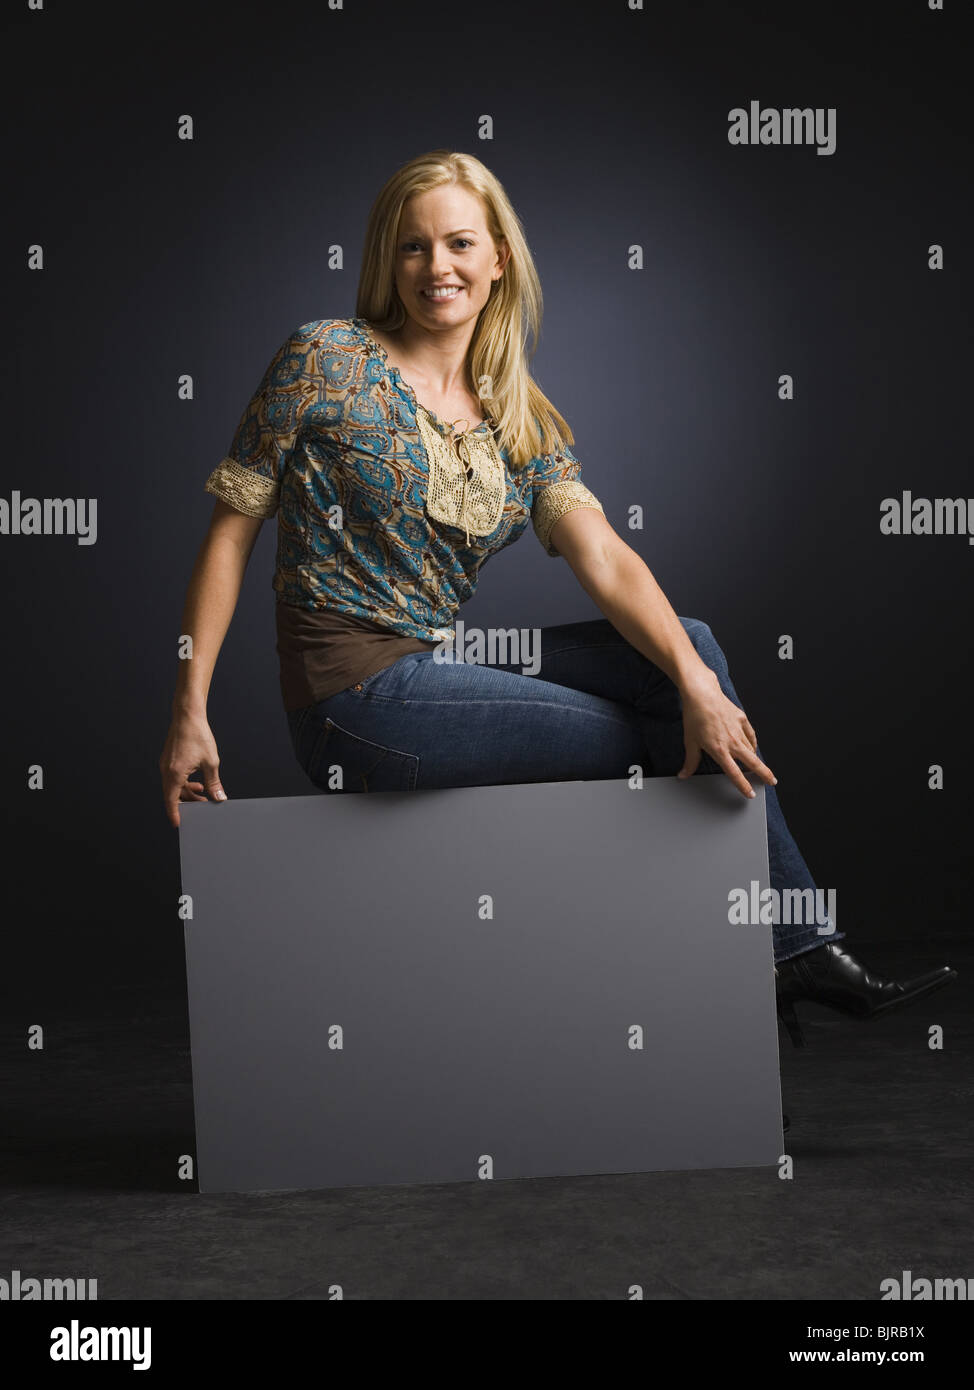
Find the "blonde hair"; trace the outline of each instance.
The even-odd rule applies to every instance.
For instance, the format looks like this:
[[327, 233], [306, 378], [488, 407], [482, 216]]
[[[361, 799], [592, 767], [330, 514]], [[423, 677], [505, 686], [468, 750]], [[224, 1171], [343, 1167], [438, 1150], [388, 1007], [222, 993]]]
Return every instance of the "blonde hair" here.
[[400, 214], [408, 197], [448, 184], [460, 185], [480, 198], [484, 206], [487, 226], [496, 248], [503, 238], [511, 250], [501, 278], [492, 283], [490, 296], [479, 315], [466, 359], [475, 390], [486, 378], [491, 394], [478, 393], [498, 426], [497, 437], [514, 467], [520, 467], [534, 457], [559, 450], [575, 442], [570, 427], [529, 374], [528, 363], [540, 336], [543, 300], [540, 282], [521, 224], [498, 178], [477, 158], [467, 154], [438, 149], [411, 159], [393, 174], [380, 191], [369, 213], [355, 313], [381, 332], [397, 330], [405, 322], [406, 312], [393, 283]]

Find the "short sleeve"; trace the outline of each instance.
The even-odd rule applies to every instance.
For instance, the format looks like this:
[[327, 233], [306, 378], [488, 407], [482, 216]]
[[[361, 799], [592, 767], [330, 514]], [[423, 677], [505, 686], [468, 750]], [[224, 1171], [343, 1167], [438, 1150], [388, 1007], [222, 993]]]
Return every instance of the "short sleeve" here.
[[566, 513], [579, 508], [597, 509], [604, 515], [604, 510], [599, 500], [580, 479], [581, 465], [569, 448], [563, 447], [560, 451], [535, 458], [532, 462], [532, 483], [533, 493], [531, 511], [532, 523], [537, 537], [549, 556], [558, 557], [561, 553], [551, 544], [550, 535], [553, 525]]
[[279, 503], [281, 479], [305, 410], [320, 400], [324, 387], [314, 374], [314, 337], [298, 328], [276, 351], [239, 421], [228, 452], [206, 480], [204, 489], [246, 515], [269, 518], [276, 513]]

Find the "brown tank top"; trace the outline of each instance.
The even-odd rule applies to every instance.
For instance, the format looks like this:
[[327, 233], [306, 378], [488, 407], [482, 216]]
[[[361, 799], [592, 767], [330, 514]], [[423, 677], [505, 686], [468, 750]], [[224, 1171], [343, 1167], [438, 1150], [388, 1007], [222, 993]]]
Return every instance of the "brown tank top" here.
[[279, 656], [280, 684], [285, 710], [296, 710], [329, 698], [391, 664], [407, 653], [434, 650], [437, 644], [401, 634], [368, 620], [325, 609], [303, 609], [278, 600], [276, 604], [277, 650]]

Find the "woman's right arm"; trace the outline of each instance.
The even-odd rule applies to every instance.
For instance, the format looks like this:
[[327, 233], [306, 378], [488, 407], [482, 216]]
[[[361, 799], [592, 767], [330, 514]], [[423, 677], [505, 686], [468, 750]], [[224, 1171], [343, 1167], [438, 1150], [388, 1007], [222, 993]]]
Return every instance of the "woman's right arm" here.
[[[192, 637], [192, 657], [180, 661], [169, 732], [159, 762], [167, 819], [179, 827], [179, 801], [226, 800], [218, 774], [219, 760], [216, 744], [207, 720], [206, 705], [209, 688], [218, 655], [236, 607], [246, 567], [263, 519], [242, 514], [217, 498], [210, 525], [194, 564], [183, 611], [181, 634]], [[203, 782], [188, 780], [191, 773], [199, 769]]]

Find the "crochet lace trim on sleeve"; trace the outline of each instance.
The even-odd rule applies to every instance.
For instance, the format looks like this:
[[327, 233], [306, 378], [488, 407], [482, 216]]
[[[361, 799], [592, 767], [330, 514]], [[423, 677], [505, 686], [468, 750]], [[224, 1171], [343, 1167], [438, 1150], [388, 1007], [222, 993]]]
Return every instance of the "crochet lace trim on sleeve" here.
[[212, 472], [204, 485], [206, 491], [220, 498], [237, 511], [250, 516], [265, 518], [273, 517], [278, 507], [280, 487], [278, 483], [253, 469], [244, 467], [228, 456], [224, 458]]
[[537, 489], [532, 508], [532, 522], [537, 536], [549, 556], [558, 557], [561, 553], [550, 543], [550, 533], [555, 523], [566, 513], [579, 508], [593, 508], [605, 515], [602, 505], [592, 492], [580, 481], [560, 481]]

